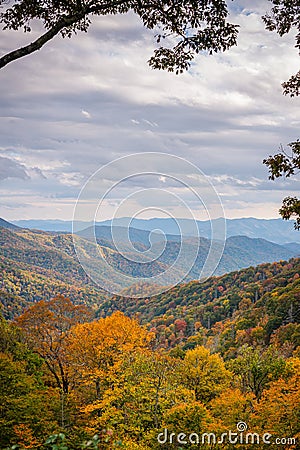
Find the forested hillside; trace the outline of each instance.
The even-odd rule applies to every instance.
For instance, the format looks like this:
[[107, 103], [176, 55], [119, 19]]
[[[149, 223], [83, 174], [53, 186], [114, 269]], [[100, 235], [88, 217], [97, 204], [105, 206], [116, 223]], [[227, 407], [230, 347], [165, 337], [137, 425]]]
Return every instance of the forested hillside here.
[[[115, 449], [138, 450], [194, 448], [199, 444], [203, 449], [220, 448], [227, 450], [233, 449], [229, 432], [238, 433], [240, 445], [235, 448], [267, 448], [276, 443], [285, 449], [297, 449], [300, 436], [300, 351], [300, 259], [262, 264], [208, 279], [204, 282], [194, 281], [176, 286], [162, 294], [144, 299], [133, 298], [135, 286], [126, 291], [126, 297], [110, 297], [89, 280], [76, 260], [70, 235], [1, 228], [1, 304], [4, 317], [0, 316], [0, 389], [3, 394], [0, 400], [0, 448], [10, 450], [46, 450]], [[257, 255], [260, 250], [259, 240], [255, 240]], [[269, 443], [262, 441], [267, 432]]]
[[0, 227], [0, 300], [2, 304], [4, 317], [11, 318], [17, 313], [22, 311], [24, 307], [42, 299], [48, 300], [60, 293], [71, 298], [74, 303], [85, 303], [96, 308], [107, 294], [93, 283], [85, 273], [76, 258], [71, 235], [61, 235], [36, 231], [22, 230], [12, 230]]
[[[159, 346], [166, 347], [184, 343], [186, 348], [201, 343], [208, 342], [213, 349], [223, 353], [236, 350], [243, 343], [252, 343], [257, 339], [260, 344], [267, 345], [270, 341], [281, 333], [283, 341], [293, 339], [299, 346], [300, 330], [299, 322], [300, 318], [300, 259], [293, 259], [288, 262], [279, 262], [271, 264], [265, 264], [230, 273], [220, 277], [213, 277], [203, 283], [195, 281], [179, 286], [174, 287], [167, 292], [148, 299], [130, 299], [126, 297], [115, 297], [104, 302], [99, 310], [100, 314], [105, 315], [120, 310], [132, 316], [136, 316], [155, 333]], [[284, 330], [288, 330], [285, 337]]]
[[[88, 277], [79, 263], [74, 248], [72, 235], [29, 230], [17, 228], [4, 221], [0, 227], [0, 300], [3, 306], [4, 317], [11, 318], [28, 304], [44, 299], [50, 299], [59, 293], [71, 298], [74, 303], [85, 303], [96, 309], [100, 307], [103, 301], [110, 298], [110, 294], [100, 288]], [[271, 261], [290, 258], [298, 253], [298, 249], [288, 248], [260, 239], [251, 239], [244, 236], [236, 236], [227, 240], [223, 256], [216, 270], [216, 274], [226, 273], [240, 268], [258, 264], [263, 261]], [[176, 259], [180, 251], [180, 243], [170, 238], [160, 258], [148, 263], [139, 263], [131, 261], [129, 250], [124, 256], [117, 252], [112, 241], [110, 232], [105, 228], [97, 231], [98, 241], [107, 262], [116, 270], [136, 278], [152, 276], [165, 271]], [[206, 239], [202, 239], [197, 259], [195, 264], [185, 280], [198, 279], [211, 243]], [[139, 230], [133, 230], [134, 245], [140, 246], [141, 250], [146, 249], [150, 233]], [[179, 272], [177, 268], [173, 275], [179, 280], [186, 274]], [[187, 247], [191, 249], [197, 244], [192, 238]], [[189, 253], [185, 257], [187, 264], [189, 260]], [[96, 258], [93, 266], [97, 267], [98, 263]]]

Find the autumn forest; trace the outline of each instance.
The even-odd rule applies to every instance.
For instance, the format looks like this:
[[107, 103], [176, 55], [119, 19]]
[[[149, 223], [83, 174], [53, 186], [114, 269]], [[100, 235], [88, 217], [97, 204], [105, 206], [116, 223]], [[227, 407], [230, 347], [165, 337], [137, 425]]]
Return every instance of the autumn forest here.
[[[9, 231], [2, 228], [2, 287], [1, 294], [2, 314], [0, 324], [1, 366], [0, 449], [111, 449], [146, 450], [164, 448], [244, 448], [246, 443], [228, 441], [228, 432], [237, 433], [237, 426], [246, 426], [247, 448], [268, 448], [271, 441], [284, 448], [298, 448], [300, 408], [300, 305], [300, 259], [294, 258], [289, 260], [262, 264], [211, 278], [204, 282], [193, 281], [176, 286], [164, 293], [142, 299], [126, 296], [107, 297], [87, 280], [68, 255], [68, 236], [36, 232], [36, 239], [30, 239], [30, 232], [21, 230]], [[72, 289], [61, 277], [55, 267], [65, 271], [74, 282]], [[30, 253], [29, 243], [36, 249]]]

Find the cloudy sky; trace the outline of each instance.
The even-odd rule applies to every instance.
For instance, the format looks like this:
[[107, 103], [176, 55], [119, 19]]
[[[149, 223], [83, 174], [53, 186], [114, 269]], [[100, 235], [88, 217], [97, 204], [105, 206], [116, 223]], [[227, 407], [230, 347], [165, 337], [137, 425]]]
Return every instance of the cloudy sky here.
[[[132, 15], [94, 19], [88, 34], [80, 34], [70, 40], [57, 37], [39, 52], [10, 64], [1, 70], [0, 97], [0, 173], [1, 199], [0, 216], [8, 220], [49, 218], [72, 219], [75, 202], [81, 189], [94, 172], [115, 159], [135, 153], [160, 152], [184, 158], [204, 172], [220, 196], [226, 217], [254, 217], [267, 218], [278, 217], [277, 211], [283, 196], [298, 193], [299, 180], [268, 182], [267, 168], [262, 164], [262, 159], [277, 150], [280, 144], [286, 144], [296, 139], [300, 128], [299, 100], [282, 96], [281, 83], [298, 71], [299, 58], [292, 34], [283, 38], [265, 30], [260, 16], [270, 7], [265, 0], [238, 0], [233, 2], [231, 21], [240, 25], [239, 45], [226, 53], [212, 56], [200, 55], [187, 73], [180, 76], [150, 69], [147, 63], [156, 44], [153, 33], [143, 28], [138, 18]], [[113, 193], [105, 201], [101, 218], [108, 218], [115, 213], [114, 206], [137, 190], [163, 186], [189, 202], [180, 187], [168, 182], [168, 175], [173, 173], [172, 164], [166, 163], [157, 179], [142, 176]], [[1, 32], [0, 52], [4, 53], [26, 43], [31, 36], [13, 32]], [[190, 207], [197, 218], [202, 218], [199, 207], [191, 200]], [[170, 213], [185, 216], [184, 211], [170, 203]], [[117, 182], [127, 173], [125, 168], [113, 176]], [[40, 31], [37, 24], [36, 37]]]

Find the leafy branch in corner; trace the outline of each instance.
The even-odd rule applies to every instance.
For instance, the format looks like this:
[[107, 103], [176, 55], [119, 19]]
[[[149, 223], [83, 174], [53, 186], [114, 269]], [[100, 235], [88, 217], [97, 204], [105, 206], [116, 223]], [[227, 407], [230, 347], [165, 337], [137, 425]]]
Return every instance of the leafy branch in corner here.
[[[280, 152], [263, 160], [263, 162], [269, 169], [269, 179], [274, 180], [281, 177], [288, 178], [298, 173], [300, 166], [300, 141], [298, 140], [287, 145], [291, 148], [291, 154], [288, 154], [281, 145]], [[282, 206], [279, 211], [279, 212], [283, 219], [288, 220], [293, 217], [295, 217], [295, 229], [300, 230], [300, 200], [296, 197], [285, 197]]]

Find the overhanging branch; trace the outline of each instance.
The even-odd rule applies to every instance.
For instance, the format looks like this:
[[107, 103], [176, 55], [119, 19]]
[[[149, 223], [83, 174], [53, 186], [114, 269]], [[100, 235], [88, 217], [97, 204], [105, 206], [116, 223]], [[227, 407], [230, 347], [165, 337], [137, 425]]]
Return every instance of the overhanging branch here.
[[28, 55], [36, 51], [41, 49], [43, 45], [44, 45], [58, 34], [63, 28], [68, 27], [79, 21], [85, 17], [87, 13], [87, 9], [83, 9], [79, 12], [71, 16], [66, 16], [61, 19], [49, 30], [33, 42], [25, 46], [15, 50], [5, 55], [0, 58], [0, 69], [4, 67], [11, 62], [18, 59]]

